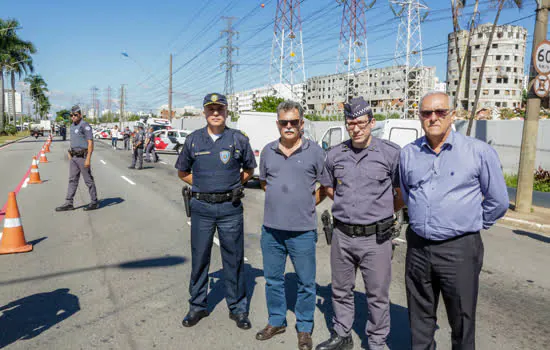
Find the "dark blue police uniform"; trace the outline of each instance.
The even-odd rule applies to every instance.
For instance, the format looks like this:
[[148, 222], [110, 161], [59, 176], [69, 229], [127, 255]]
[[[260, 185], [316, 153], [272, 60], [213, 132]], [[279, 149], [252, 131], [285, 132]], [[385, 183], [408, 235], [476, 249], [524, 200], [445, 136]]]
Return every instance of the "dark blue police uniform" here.
[[221, 135], [214, 141], [207, 131], [207, 126], [190, 134], [187, 138], [175, 166], [180, 171], [192, 173], [193, 182], [192, 189], [193, 197], [190, 204], [191, 218], [192, 269], [189, 289], [190, 295], [190, 311], [201, 311], [207, 309], [208, 276], [212, 244], [215, 231], [217, 229], [220, 242], [227, 304], [232, 315], [246, 313], [247, 304], [244, 271], [244, 252], [243, 207], [240, 200], [232, 200], [231, 192], [242, 188], [240, 177], [241, 169], [255, 169], [256, 163], [254, 155], [247, 137], [239, 131], [226, 127]]

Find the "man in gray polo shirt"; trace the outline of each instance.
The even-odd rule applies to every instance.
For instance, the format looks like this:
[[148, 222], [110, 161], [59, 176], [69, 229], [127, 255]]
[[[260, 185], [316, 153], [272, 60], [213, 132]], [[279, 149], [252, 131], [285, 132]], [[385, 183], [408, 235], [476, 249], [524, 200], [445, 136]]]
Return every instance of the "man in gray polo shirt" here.
[[325, 198], [324, 191], [315, 188], [324, 168], [324, 151], [315, 143], [302, 137], [301, 133], [303, 126], [303, 109], [300, 104], [292, 101], [284, 101], [277, 107], [277, 124], [281, 137], [265, 146], [260, 156], [260, 179], [262, 187], [266, 193], [265, 199], [264, 224], [262, 228], [261, 245], [263, 257], [264, 275], [266, 282], [266, 295], [269, 318], [268, 325], [255, 335], [257, 340], [267, 340], [285, 331], [287, 310], [285, 293], [284, 276], [287, 254], [290, 257], [298, 278], [298, 295], [295, 309], [298, 337], [298, 349], [312, 350], [311, 334], [313, 325], [316, 296], [316, 285], [315, 281], [316, 263], [317, 220], [315, 206]]

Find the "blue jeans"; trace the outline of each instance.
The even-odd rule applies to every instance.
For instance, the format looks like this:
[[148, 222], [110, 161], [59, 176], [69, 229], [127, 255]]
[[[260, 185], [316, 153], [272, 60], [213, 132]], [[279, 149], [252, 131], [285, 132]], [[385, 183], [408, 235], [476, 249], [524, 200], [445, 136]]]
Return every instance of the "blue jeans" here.
[[113, 139], [112, 137], [112, 146], [116, 148], [117, 146], [118, 138], [114, 137]]
[[311, 333], [313, 329], [314, 315], [316, 304], [316, 253], [317, 231], [283, 231], [262, 226], [261, 246], [263, 257], [264, 276], [266, 281], [266, 296], [269, 318], [269, 324], [276, 327], [286, 325], [286, 313], [287, 309], [284, 282], [284, 275], [287, 255], [289, 255], [298, 278], [297, 300], [295, 308], [297, 323], [296, 328], [298, 332], [306, 332]]
[[190, 203], [191, 215], [191, 236], [192, 268], [189, 288], [190, 298], [190, 310], [197, 311], [207, 309], [208, 277], [214, 234], [217, 228], [220, 243], [226, 299], [230, 313], [237, 314], [247, 312], [246, 283], [244, 272], [244, 243], [243, 208], [242, 203], [235, 204], [228, 202], [212, 204], [192, 198]]

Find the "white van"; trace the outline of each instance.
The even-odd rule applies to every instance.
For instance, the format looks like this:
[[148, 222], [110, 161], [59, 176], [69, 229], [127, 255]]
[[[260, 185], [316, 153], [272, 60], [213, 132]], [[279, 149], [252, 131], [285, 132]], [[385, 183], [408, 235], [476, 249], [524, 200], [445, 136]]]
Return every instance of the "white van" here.
[[[388, 119], [384, 121], [377, 121], [372, 131], [372, 135], [379, 138], [391, 141], [402, 147], [423, 136], [424, 132], [422, 128], [419, 120], [409, 119]], [[319, 141], [319, 145], [326, 150], [350, 138], [344, 125], [341, 126], [333, 126], [327, 129]]]

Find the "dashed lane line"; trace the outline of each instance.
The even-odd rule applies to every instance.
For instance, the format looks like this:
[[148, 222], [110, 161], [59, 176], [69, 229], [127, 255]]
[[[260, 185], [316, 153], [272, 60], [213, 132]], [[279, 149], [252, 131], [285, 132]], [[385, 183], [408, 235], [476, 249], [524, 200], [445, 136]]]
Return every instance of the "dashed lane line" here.
[[106, 165], [106, 162], [104, 160], [100, 160], [100, 162], [105, 165]]
[[22, 185], [22, 188], [26, 188], [28, 185], [30, 179], [28, 176]]
[[162, 164], [168, 165], [166, 164], [169, 164], [163, 161], [158, 161]]
[[122, 180], [123, 179], [129, 183], [133, 185], [136, 185], [136, 183], [135, 183], [131, 180], [125, 176], [121, 176]]

